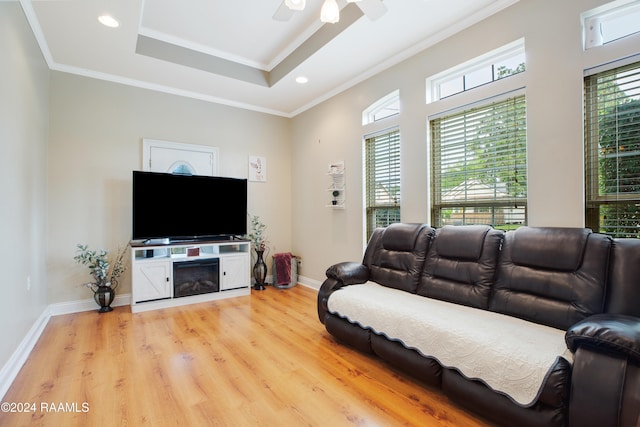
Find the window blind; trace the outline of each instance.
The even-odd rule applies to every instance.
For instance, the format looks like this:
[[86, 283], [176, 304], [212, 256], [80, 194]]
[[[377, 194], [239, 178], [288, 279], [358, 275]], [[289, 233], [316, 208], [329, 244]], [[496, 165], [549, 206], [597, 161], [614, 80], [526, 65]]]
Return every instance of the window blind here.
[[367, 239], [376, 227], [385, 227], [390, 224], [400, 222], [400, 134], [399, 129], [365, 138], [366, 188], [366, 207]]
[[615, 68], [585, 77], [585, 169], [586, 209], [585, 218], [586, 226], [596, 231], [609, 234], [615, 237], [639, 237], [640, 207], [640, 62]]
[[527, 211], [526, 110], [526, 96], [522, 95], [430, 120], [432, 147], [432, 219], [434, 226], [473, 224], [489, 224], [499, 228], [508, 228], [527, 223]]

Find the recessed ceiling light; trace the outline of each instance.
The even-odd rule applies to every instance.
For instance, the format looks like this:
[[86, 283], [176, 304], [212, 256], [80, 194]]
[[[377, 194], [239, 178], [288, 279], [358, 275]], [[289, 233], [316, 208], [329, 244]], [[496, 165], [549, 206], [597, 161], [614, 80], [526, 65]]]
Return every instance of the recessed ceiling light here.
[[110, 28], [115, 28], [119, 27], [119, 23], [116, 19], [109, 15], [104, 14], [98, 17], [99, 22], [106, 26]]
[[299, 76], [295, 78], [296, 82], [300, 84], [304, 84], [308, 82], [308, 78], [305, 76]]

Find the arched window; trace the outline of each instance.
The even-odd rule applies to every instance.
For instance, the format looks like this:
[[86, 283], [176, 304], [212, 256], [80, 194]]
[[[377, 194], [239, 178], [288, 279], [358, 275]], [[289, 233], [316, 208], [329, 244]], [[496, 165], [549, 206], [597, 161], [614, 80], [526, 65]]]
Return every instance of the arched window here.
[[194, 175], [195, 172], [192, 166], [184, 162], [177, 162], [170, 168], [169, 173], [180, 175]]
[[190, 175], [219, 176], [219, 149], [215, 147], [166, 141], [147, 139], [143, 139], [143, 161], [142, 166], [145, 171]]
[[396, 115], [400, 113], [400, 109], [399, 90], [396, 90], [381, 98], [363, 111], [362, 120], [362, 124], [365, 125], [370, 124], [388, 117]]

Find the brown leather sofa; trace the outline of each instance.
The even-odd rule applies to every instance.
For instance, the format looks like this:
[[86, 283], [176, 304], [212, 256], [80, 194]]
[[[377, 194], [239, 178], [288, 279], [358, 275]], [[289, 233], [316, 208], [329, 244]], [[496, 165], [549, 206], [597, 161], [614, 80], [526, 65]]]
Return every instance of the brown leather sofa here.
[[[545, 228], [523, 227], [505, 233], [486, 226], [448, 226], [437, 230], [422, 224], [395, 224], [383, 229], [375, 230], [367, 246], [362, 262], [343, 262], [330, 267], [318, 295], [318, 315], [328, 332], [339, 340], [361, 351], [374, 354], [424, 382], [438, 387], [453, 400], [498, 424], [512, 426], [640, 426], [640, 239], [616, 239], [581, 228]], [[403, 342], [380, 331], [373, 330], [328, 308], [331, 296], [343, 287], [371, 282], [420, 296], [510, 316], [565, 331], [565, 342], [573, 357], [572, 362], [560, 356], [549, 370], [534, 402], [524, 406], [503, 393], [495, 391], [482, 380], [466, 378], [456, 367], [443, 367], [437, 359], [406, 346]]]

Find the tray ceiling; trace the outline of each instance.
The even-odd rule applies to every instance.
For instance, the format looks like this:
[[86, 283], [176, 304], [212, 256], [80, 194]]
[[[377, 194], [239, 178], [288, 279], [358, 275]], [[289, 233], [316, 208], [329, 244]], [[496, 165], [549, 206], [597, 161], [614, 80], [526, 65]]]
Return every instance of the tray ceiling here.
[[[388, 12], [372, 21], [353, 3], [338, 2], [341, 8], [341, 18], [338, 24], [322, 24], [319, 19], [322, 0], [307, 0], [307, 8], [284, 23], [271, 18], [283, 0], [20, 0], [50, 68], [57, 70], [283, 116], [291, 117], [422, 50], [438, 41], [483, 19], [512, 4], [518, 0], [383, 0]], [[106, 28], [96, 18], [107, 12], [120, 22], [119, 28]], [[308, 83], [301, 85], [295, 81], [298, 76], [308, 77]]]

